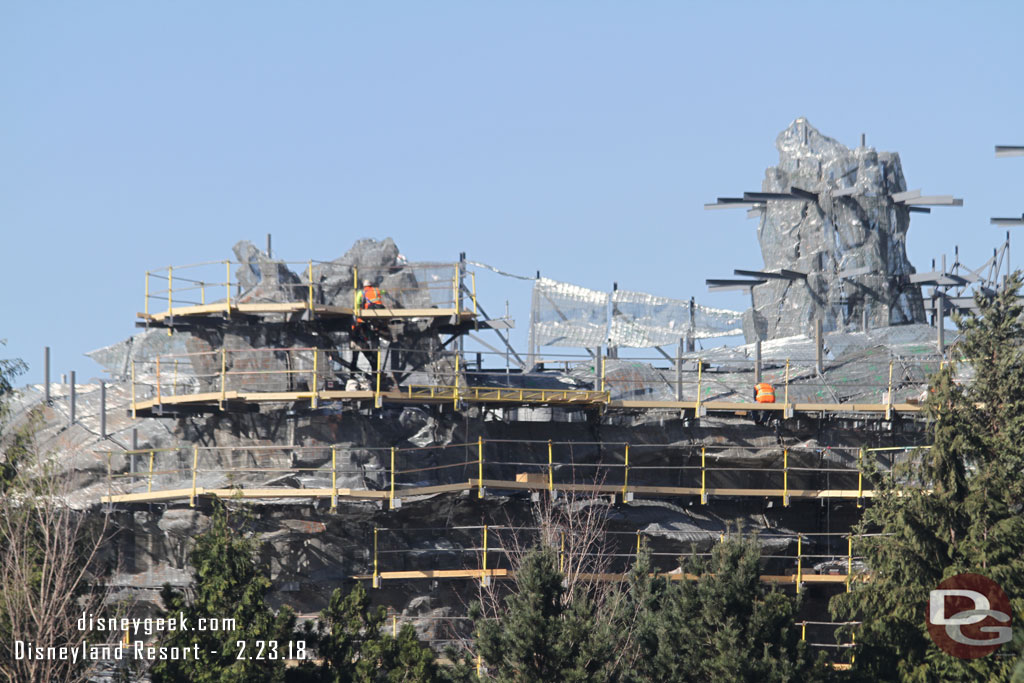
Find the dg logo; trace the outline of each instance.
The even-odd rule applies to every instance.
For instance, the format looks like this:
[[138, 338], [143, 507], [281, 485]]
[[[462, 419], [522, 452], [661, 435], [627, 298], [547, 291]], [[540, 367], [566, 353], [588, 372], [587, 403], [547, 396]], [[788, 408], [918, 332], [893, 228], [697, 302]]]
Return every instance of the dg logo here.
[[1011, 640], [1011, 606], [1008, 597], [998, 584], [984, 576], [972, 573], [963, 573], [945, 579], [930, 593], [927, 624], [929, 633], [938, 647], [952, 656], [964, 659], [975, 659], [992, 653]]

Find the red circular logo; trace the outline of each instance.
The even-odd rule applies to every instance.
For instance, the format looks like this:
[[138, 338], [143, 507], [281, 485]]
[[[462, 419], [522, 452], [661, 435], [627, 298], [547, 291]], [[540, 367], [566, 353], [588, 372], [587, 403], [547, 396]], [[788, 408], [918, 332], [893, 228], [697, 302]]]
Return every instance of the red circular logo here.
[[997, 650], [1012, 638], [1011, 623], [1012, 612], [1009, 599], [1001, 587], [989, 578], [973, 573], [963, 573], [945, 579], [930, 593], [927, 616], [928, 631], [937, 646], [952, 656], [964, 659], [973, 659], [985, 656]]

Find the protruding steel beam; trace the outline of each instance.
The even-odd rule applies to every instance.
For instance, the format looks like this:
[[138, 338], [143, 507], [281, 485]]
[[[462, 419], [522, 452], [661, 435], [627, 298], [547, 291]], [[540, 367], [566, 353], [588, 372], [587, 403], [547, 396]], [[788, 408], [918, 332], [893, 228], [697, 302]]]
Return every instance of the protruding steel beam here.
[[909, 206], [963, 206], [963, 198], [956, 198], [951, 195], [932, 195], [930, 196], [922, 196], [901, 200], [893, 200], [899, 203]]
[[808, 274], [781, 268], [779, 272], [735, 269], [733, 274], [761, 279], [778, 279], [789, 280], [806, 279]]
[[749, 280], [737, 279], [706, 279], [706, 284], [709, 286], [755, 286], [765, 284], [768, 280], [762, 279]]
[[1024, 214], [1020, 217], [994, 217], [990, 219], [990, 224], [1001, 226], [1015, 226], [1024, 225]]
[[1024, 146], [1000, 145], [995, 145], [995, 156], [998, 158], [1024, 156]]
[[744, 192], [743, 197], [744, 201], [796, 201], [805, 202], [809, 200], [805, 197], [801, 197], [788, 193], [752, 192]]
[[921, 189], [916, 189], [897, 193], [893, 193], [891, 197], [894, 202], [903, 202], [909, 199], [914, 199], [921, 196]]

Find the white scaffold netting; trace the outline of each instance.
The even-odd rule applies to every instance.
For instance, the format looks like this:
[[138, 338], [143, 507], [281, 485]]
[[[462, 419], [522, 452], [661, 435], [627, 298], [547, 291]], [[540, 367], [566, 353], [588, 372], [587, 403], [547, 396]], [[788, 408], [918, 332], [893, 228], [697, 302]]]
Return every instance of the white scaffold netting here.
[[609, 297], [606, 293], [541, 277], [534, 284], [533, 305], [535, 343], [539, 346], [594, 347], [606, 344], [608, 331], [607, 316]]
[[643, 348], [674, 344], [690, 333], [695, 338], [708, 338], [742, 334], [742, 313], [694, 304], [692, 322], [690, 302], [651, 295], [646, 293], [622, 290], [617, 290], [611, 294], [612, 312], [609, 338], [611, 346]]
[[[690, 302], [651, 295], [641, 292], [618, 290], [610, 294], [567, 283], [542, 278], [535, 281], [533, 297], [533, 327], [534, 341], [538, 346], [589, 347], [604, 346], [643, 348], [676, 344], [683, 337], [708, 338], [742, 334], [742, 313], [694, 304], [692, 322]], [[613, 304], [609, 324], [609, 303]]]

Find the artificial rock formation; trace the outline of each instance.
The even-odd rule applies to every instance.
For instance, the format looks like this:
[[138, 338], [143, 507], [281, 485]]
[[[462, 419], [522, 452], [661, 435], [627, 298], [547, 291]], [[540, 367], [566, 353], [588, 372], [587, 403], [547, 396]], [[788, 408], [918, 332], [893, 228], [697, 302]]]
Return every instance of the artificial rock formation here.
[[786, 269], [808, 274], [806, 280], [771, 280], [754, 288], [754, 305], [745, 317], [744, 333], [748, 341], [779, 338], [809, 333], [815, 319], [822, 319], [824, 331], [852, 331], [860, 329], [865, 311], [871, 327], [926, 322], [919, 285], [910, 285], [908, 276], [915, 272], [906, 255], [905, 239], [909, 224], [909, 209], [893, 201], [892, 194], [907, 191], [898, 154], [862, 146], [852, 150], [816, 130], [806, 119], [798, 118], [776, 138], [780, 164], [767, 169], [762, 190], [771, 193], [789, 193], [793, 187], [817, 195], [817, 200], [768, 200], [762, 208], [758, 235], [766, 271]]

